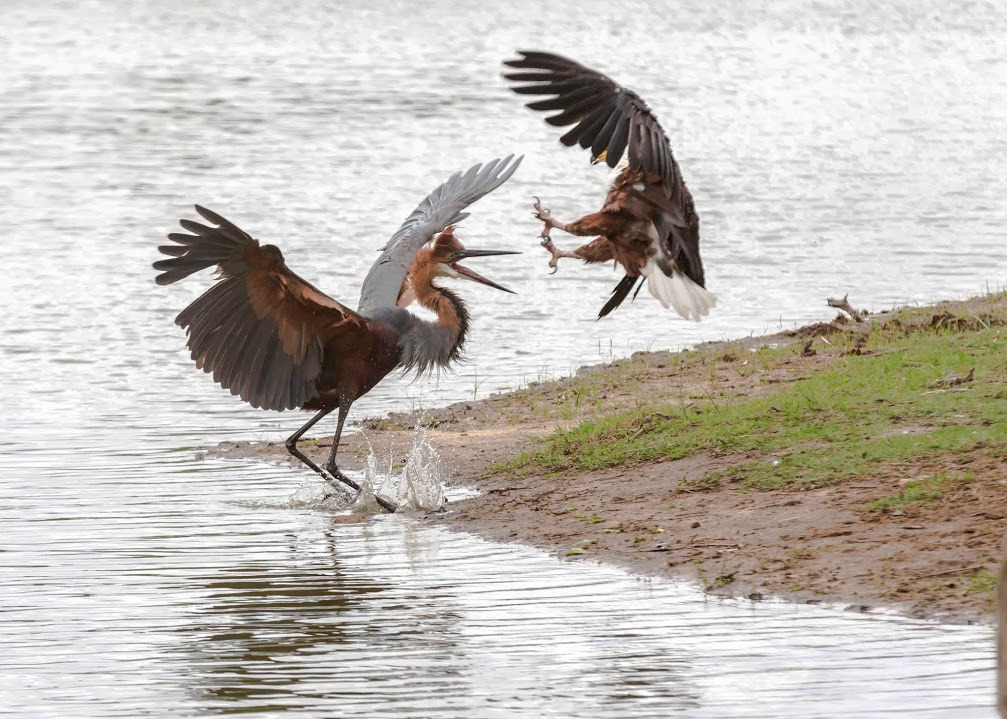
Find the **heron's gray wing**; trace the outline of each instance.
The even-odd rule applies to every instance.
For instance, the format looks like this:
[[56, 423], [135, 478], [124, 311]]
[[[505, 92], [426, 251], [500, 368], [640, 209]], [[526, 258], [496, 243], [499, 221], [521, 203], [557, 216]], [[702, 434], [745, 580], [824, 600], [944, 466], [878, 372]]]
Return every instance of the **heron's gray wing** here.
[[504, 74], [504, 78], [514, 83], [512, 90], [518, 94], [552, 96], [548, 98], [527, 103], [528, 108], [540, 111], [560, 111], [545, 120], [553, 126], [575, 126], [560, 139], [565, 146], [579, 145], [592, 152], [592, 159], [602, 158], [614, 169], [626, 153], [630, 169], [643, 173], [648, 181], [661, 183], [669, 195], [675, 194], [681, 182], [680, 172], [667, 137], [656, 117], [640, 96], [616, 83], [606, 75], [567, 58], [547, 52], [519, 51], [520, 59], [505, 61], [504, 65], [521, 71]]
[[358, 312], [365, 315], [380, 307], [395, 306], [403, 282], [416, 253], [436, 234], [468, 217], [464, 209], [505, 182], [516, 170], [523, 158], [510, 155], [505, 158], [493, 160], [483, 165], [477, 164], [464, 172], [458, 171], [428, 195], [407, 218], [383, 249], [382, 254], [372, 266], [362, 285]]

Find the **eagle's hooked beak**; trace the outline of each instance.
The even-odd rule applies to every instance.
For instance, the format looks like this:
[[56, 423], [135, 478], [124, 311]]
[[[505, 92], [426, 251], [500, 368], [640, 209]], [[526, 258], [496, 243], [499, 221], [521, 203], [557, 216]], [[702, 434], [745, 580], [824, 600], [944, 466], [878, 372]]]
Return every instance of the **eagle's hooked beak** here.
[[478, 257], [502, 255], [522, 254], [518, 251], [484, 250], [463, 249], [453, 253], [452, 260], [449, 265], [459, 276], [494, 288], [509, 293], [515, 294], [513, 291], [484, 277], [472, 270], [459, 264], [458, 261], [472, 257]]

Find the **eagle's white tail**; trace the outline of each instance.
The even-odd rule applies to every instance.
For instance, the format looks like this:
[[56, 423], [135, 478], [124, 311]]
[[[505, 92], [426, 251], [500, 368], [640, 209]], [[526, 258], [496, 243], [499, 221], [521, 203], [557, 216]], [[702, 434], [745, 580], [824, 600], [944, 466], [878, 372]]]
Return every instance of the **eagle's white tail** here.
[[676, 269], [668, 277], [654, 262], [649, 262], [642, 272], [647, 278], [648, 291], [666, 308], [671, 307], [684, 318], [696, 321], [707, 315], [716, 304], [717, 297]]

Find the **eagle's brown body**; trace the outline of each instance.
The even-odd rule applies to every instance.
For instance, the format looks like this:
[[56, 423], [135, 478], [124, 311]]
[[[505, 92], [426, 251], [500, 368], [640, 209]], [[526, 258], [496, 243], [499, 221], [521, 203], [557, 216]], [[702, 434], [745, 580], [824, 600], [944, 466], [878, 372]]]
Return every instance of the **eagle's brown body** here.
[[[564, 144], [590, 148], [594, 162], [606, 161], [610, 167], [617, 168], [625, 153], [627, 160], [615, 179], [600, 210], [569, 223], [558, 222], [536, 201], [536, 215], [546, 223], [542, 243], [552, 255], [550, 266], [555, 268], [560, 257], [571, 257], [594, 263], [614, 260], [626, 273], [599, 314], [602, 318], [620, 304], [636, 284], [646, 278], [649, 291], [667, 307], [672, 307], [684, 317], [699, 320], [715, 303], [715, 297], [705, 290], [705, 278], [699, 252], [699, 218], [665, 133], [651, 111], [636, 93], [619, 86], [605, 75], [566, 58], [547, 52], [520, 52], [521, 58], [504, 64], [521, 71], [504, 75], [517, 84], [512, 88], [516, 93], [552, 97], [528, 103], [530, 109], [560, 112], [547, 118], [549, 125], [575, 125], [560, 141]], [[548, 234], [553, 227], [583, 237], [597, 235], [597, 239], [571, 251], [557, 250]]]
[[[600, 210], [562, 226], [562, 230], [577, 236], [600, 235], [597, 239], [572, 251], [578, 258], [590, 263], [617, 261], [630, 276], [639, 277], [648, 259], [658, 254], [654, 234], [656, 227], [668, 223], [667, 213], [672, 212], [672, 204], [659, 184], [648, 182], [644, 174], [626, 168], [618, 174]], [[685, 220], [687, 233], [698, 238], [699, 220], [692, 206], [692, 200], [683, 182], [682, 187], [687, 213]]]

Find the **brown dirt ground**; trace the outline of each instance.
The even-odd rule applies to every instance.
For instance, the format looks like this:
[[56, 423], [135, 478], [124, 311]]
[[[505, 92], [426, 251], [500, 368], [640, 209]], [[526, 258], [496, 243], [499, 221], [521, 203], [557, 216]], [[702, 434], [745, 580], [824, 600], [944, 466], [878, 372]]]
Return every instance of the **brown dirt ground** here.
[[[976, 590], [975, 573], [998, 573], [1007, 521], [1007, 473], [1001, 461], [980, 451], [950, 459], [923, 456], [908, 472], [909, 479], [938, 471], [968, 469], [975, 477], [964, 490], [936, 504], [922, 504], [895, 515], [864, 510], [868, 502], [900, 492], [907, 478], [907, 467], [862, 483], [851, 482], [808, 491], [741, 492], [729, 485], [706, 492], [676, 491], [680, 484], [712, 470], [753, 459], [748, 455], [721, 457], [699, 456], [594, 472], [516, 478], [491, 471], [494, 464], [510, 459], [558, 426], [567, 426], [596, 411], [600, 402], [608, 412], [635, 405], [641, 396], [678, 403], [726, 389], [751, 397], [769, 391], [773, 384], [806, 376], [829, 361], [825, 356], [797, 356], [770, 370], [739, 373], [727, 362], [697, 370], [671, 353], [655, 352], [608, 366], [581, 369], [577, 377], [597, 377], [594, 403], [572, 404], [573, 378], [543, 383], [515, 392], [435, 410], [423, 419], [428, 435], [452, 471], [455, 482], [483, 490], [479, 496], [448, 505], [448, 512], [429, 515], [428, 520], [499, 541], [524, 543], [550, 549], [568, 561], [594, 560], [614, 563], [646, 575], [690, 579], [714, 594], [761, 599], [772, 595], [803, 602], [839, 602], [861, 612], [881, 606], [908, 614], [954, 621], [989, 621], [996, 607], [993, 592]], [[412, 440], [412, 417], [396, 415], [365, 422], [365, 434], [378, 455], [402, 459]], [[705, 351], [729, 353], [748, 345], [820, 338], [843, 330], [842, 324], [825, 323], [783, 334], [706, 347]], [[283, 445], [227, 445], [216, 450], [220, 456], [287, 461]], [[345, 437], [340, 463], [351, 470], [360, 467], [368, 449], [362, 433]], [[322, 437], [305, 450], [322, 462], [330, 442]]]

